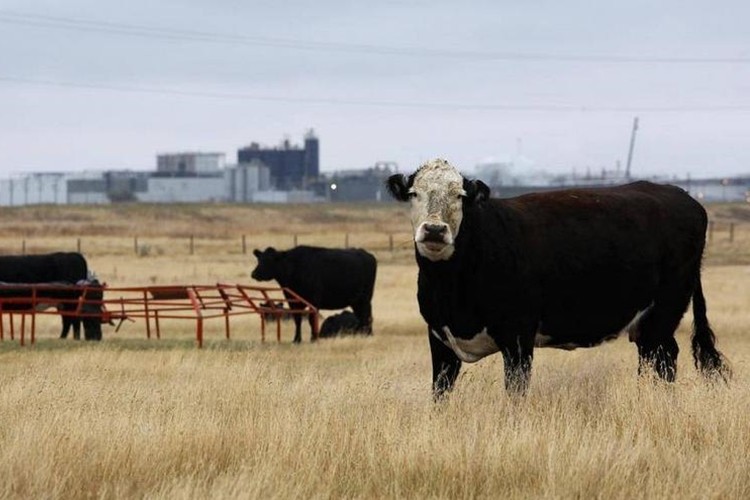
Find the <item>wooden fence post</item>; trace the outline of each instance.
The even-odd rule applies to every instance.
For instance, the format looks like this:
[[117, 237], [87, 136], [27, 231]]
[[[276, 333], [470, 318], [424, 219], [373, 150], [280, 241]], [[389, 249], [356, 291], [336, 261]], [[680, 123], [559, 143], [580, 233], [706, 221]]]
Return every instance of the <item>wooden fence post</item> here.
[[77, 252], [80, 253], [81, 253], [81, 238], [77, 238]]
[[389, 234], [389, 246], [390, 252], [393, 252], [394, 248], [393, 237], [393, 233]]
[[294, 242], [293, 246], [295, 247], [298, 246], [298, 236], [295, 232], [294, 237]]
[[345, 233], [345, 241], [344, 248], [349, 248], [349, 232]]
[[138, 237], [136, 236], [134, 236], [134, 251], [135, 255], [138, 255]]
[[189, 249], [190, 255], [193, 255], [194, 253], [194, 235], [191, 234], [190, 236], [189, 245]]
[[22, 241], [22, 255], [25, 255], [26, 253], [26, 241], [24, 238]]
[[729, 228], [729, 242], [732, 243], [733, 243], [734, 239], [734, 232], [735, 226], [734, 222], [731, 222]]
[[242, 253], [245, 254], [247, 253], [246, 239], [246, 235], [243, 234], [242, 237]]
[[708, 239], [709, 243], [713, 241], [714, 225], [715, 225], [714, 221], [710, 221], [708, 225], [709, 234], [708, 235]]

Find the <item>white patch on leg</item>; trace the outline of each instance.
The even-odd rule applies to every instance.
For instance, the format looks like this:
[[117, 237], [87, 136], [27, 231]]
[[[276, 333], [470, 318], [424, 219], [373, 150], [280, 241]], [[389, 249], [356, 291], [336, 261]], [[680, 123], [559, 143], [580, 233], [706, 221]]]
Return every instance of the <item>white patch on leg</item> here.
[[[484, 357], [499, 351], [498, 347], [494, 341], [487, 333], [486, 328], [474, 335], [471, 339], [467, 339], [454, 337], [448, 326], [442, 327], [447, 340], [440, 340], [453, 351], [461, 361], [468, 363], [476, 362]], [[440, 338], [436, 331], [430, 330], [435, 337]]]
[[539, 333], [535, 335], [534, 343], [535, 347], [545, 347], [553, 343], [553, 337]]
[[644, 314], [653, 307], [654, 303], [653, 301], [647, 307], [637, 312], [633, 318], [629, 323], [623, 330], [627, 332], [630, 342], [636, 342], [640, 334], [638, 327], [640, 321]]

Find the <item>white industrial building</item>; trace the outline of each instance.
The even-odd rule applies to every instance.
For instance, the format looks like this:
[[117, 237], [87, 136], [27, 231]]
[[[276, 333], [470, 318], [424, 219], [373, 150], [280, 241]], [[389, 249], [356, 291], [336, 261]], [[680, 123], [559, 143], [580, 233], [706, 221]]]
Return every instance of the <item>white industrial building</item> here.
[[157, 171], [95, 171], [63, 173], [38, 173], [20, 174], [8, 179], [0, 180], [0, 206], [14, 206], [36, 204], [100, 204], [123, 200], [160, 203], [232, 202], [243, 203], [253, 202], [282, 203], [319, 201], [311, 191], [273, 191], [269, 167], [259, 160], [226, 166], [223, 153], [177, 153], [157, 155]]
[[32, 173], [25, 175], [20, 175], [7, 179], [0, 180], [0, 206], [14, 206], [40, 204], [96, 204], [109, 203], [104, 180], [101, 172], [58, 173]]
[[236, 202], [254, 202], [259, 192], [268, 192], [271, 188], [270, 168], [258, 160], [254, 160], [248, 163], [243, 163], [235, 165], [228, 165], [225, 169], [224, 179], [227, 197], [227, 201]]
[[64, 175], [59, 173], [51, 174], [37, 173], [0, 180], [0, 206], [11, 206], [35, 204], [48, 204], [67, 203], [67, 184], [64, 180]]
[[145, 192], [137, 194], [137, 200], [142, 202], [161, 203], [184, 203], [207, 202], [221, 202], [226, 201], [225, 181], [223, 176], [214, 176], [212, 177], [152, 177], [148, 179], [148, 187]]
[[225, 162], [225, 157], [224, 153], [184, 152], [180, 153], [175, 153], [161, 154], [157, 155], [157, 175], [171, 175], [175, 176], [194, 175], [202, 176], [218, 174], [224, 166]]

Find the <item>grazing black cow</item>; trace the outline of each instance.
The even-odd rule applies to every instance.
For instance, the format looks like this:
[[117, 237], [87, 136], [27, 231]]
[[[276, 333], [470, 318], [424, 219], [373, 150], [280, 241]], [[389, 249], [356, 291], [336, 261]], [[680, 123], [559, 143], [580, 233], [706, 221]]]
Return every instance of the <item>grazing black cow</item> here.
[[[78, 293], [75, 298], [83, 296], [83, 301], [80, 312], [84, 314], [91, 314], [98, 315], [88, 318], [84, 318], [84, 335], [86, 340], [101, 340], [102, 336], [101, 325], [97, 328], [89, 322], [98, 321], [100, 324], [106, 322], [101, 314], [103, 301], [103, 285], [95, 278], [89, 280], [82, 280], [76, 283], [77, 286], [88, 287], [85, 291]], [[58, 304], [58, 310], [62, 313], [67, 312], [67, 314], [61, 314], [62, 318], [62, 330], [60, 338], [66, 338], [70, 330], [73, 329], [73, 337], [76, 341], [80, 339], [81, 318], [72, 314], [77, 310], [77, 303], [66, 301]], [[110, 319], [107, 324], [114, 325], [113, 321]], [[87, 330], [86, 324], [90, 325]]]
[[715, 337], [708, 323], [700, 273], [708, 217], [702, 206], [677, 187], [638, 182], [619, 187], [564, 190], [503, 200], [489, 198], [489, 189], [482, 181], [466, 179], [445, 160], [432, 160], [408, 177], [396, 173], [387, 180], [388, 190], [396, 199], [410, 203], [418, 268], [418, 300], [421, 313], [427, 324], [433, 364], [433, 390], [436, 398], [453, 387], [463, 361], [471, 363], [498, 351], [504, 356], [506, 388], [511, 392], [525, 393], [529, 382], [534, 346], [568, 349], [595, 346], [627, 329], [639, 353], [639, 374], [650, 365], [663, 380], [675, 380], [678, 347], [673, 335], [692, 298], [694, 323], [692, 350], [696, 366], [705, 376], [730, 376], [724, 358], [715, 348]]
[[[64, 304], [67, 311], [80, 311], [81, 317], [76, 321], [83, 323], [85, 340], [102, 340], [101, 325], [102, 321], [101, 314], [102, 286], [96, 281], [80, 281], [76, 284], [64, 282], [38, 283], [14, 283], [0, 282], [0, 299], [3, 299], [2, 308], [4, 312], [43, 310], [53, 307], [61, 309]], [[64, 325], [69, 324], [76, 328], [71, 322], [64, 322]], [[74, 333], [79, 339], [79, 331]], [[67, 335], [67, 331], [63, 331], [63, 335]], [[81, 299], [80, 310], [78, 304]]]
[[343, 332], [357, 332], [358, 320], [353, 312], [346, 310], [340, 313], [330, 316], [324, 320], [320, 328], [319, 337], [324, 338], [334, 337]]
[[[0, 256], [0, 281], [11, 284], [18, 283], [32, 284], [49, 283], [64, 283], [70, 285], [75, 284], [82, 280], [88, 280], [89, 272], [86, 260], [80, 253], [72, 252], [57, 252], [55, 253], [38, 255]], [[96, 318], [87, 316], [84, 320], [84, 335], [87, 340], [101, 340], [101, 322]], [[80, 331], [80, 318], [63, 314], [61, 338], [65, 338], [70, 328], [73, 327], [75, 339], [80, 338], [75, 333]], [[70, 312], [76, 309], [76, 305], [67, 301], [57, 304], [58, 310]], [[97, 298], [92, 295], [91, 300], [101, 300], [101, 297]]]
[[[252, 273], [252, 278], [259, 281], [276, 280], [282, 287], [290, 289], [319, 309], [340, 309], [351, 306], [357, 319], [357, 330], [368, 334], [372, 334], [372, 324], [371, 301], [374, 289], [377, 263], [374, 256], [362, 249], [332, 249], [308, 246], [299, 246], [286, 251], [278, 251], [270, 246], [265, 251], [253, 250], [259, 263]], [[295, 315], [295, 343], [301, 342], [301, 316]], [[291, 296], [286, 294], [291, 309], [298, 309], [303, 306]]]

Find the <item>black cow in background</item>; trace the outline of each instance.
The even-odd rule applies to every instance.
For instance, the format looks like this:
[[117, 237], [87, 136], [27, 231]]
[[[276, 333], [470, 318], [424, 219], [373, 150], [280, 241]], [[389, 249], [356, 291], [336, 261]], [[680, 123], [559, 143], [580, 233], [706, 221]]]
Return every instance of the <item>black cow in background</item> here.
[[[37, 283], [16, 283], [0, 282], [0, 298], [9, 299], [2, 306], [4, 312], [26, 312], [35, 309], [39, 312], [56, 306], [61, 311], [63, 304], [68, 311], [80, 310], [81, 318], [74, 318], [75, 322], [67, 320], [64, 315], [62, 339], [68, 334], [65, 328], [73, 327], [76, 340], [80, 337], [80, 324], [83, 323], [85, 340], [101, 340], [102, 307], [101, 303], [103, 287], [97, 282], [80, 281], [76, 284], [65, 282]], [[78, 310], [78, 302], [82, 296], [84, 301]]]
[[[51, 283], [73, 285], [83, 280], [88, 284], [89, 271], [86, 259], [78, 252], [57, 252], [48, 254], [11, 256], [0, 256], [0, 282], [8, 284], [32, 284]], [[90, 340], [100, 340], [102, 336], [101, 331], [101, 319], [96, 317], [83, 317], [85, 339]], [[66, 315], [62, 315], [62, 328], [61, 337], [65, 338], [70, 328], [73, 327], [75, 337], [76, 325], [80, 333], [80, 323], [81, 319]], [[76, 304], [66, 302], [55, 304], [61, 311], [72, 311], [76, 309]], [[93, 314], [101, 310], [101, 306], [86, 305], [87, 312]], [[97, 298], [95, 293], [85, 298], [96, 301], [101, 299], [101, 295]], [[69, 293], [59, 298], [70, 299]]]
[[[264, 251], [254, 250], [254, 254], [258, 260], [258, 264], [252, 273], [252, 278], [259, 281], [276, 280], [281, 287], [290, 289], [319, 309], [340, 309], [351, 307], [357, 319], [356, 331], [368, 334], [372, 334], [372, 317], [371, 304], [376, 276], [377, 262], [373, 255], [362, 249], [332, 249], [308, 246], [298, 246], [286, 251], [279, 251], [271, 247]], [[295, 343], [301, 342], [301, 316], [295, 315]], [[298, 309], [303, 306], [291, 296], [286, 295], [291, 309]]]
[[319, 333], [319, 337], [324, 338], [328, 338], [337, 336], [341, 333], [350, 332], [356, 333], [358, 324], [357, 318], [351, 311], [345, 310], [338, 314], [335, 314], [326, 318], [323, 322]]
[[[103, 294], [103, 286], [96, 278], [89, 280], [83, 280], [76, 283], [77, 286], [83, 286], [88, 288], [84, 292], [78, 293], [73, 297], [77, 298], [83, 295], [83, 303], [81, 307], [81, 311], [84, 315], [93, 314], [98, 316], [91, 316], [91, 321], [97, 321], [101, 324], [104, 320], [101, 317]], [[66, 301], [58, 304], [58, 311], [62, 312], [67, 312], [69, 314], [61, 314], [62, 320], [62, 331], [60, 336], [61, 340], [66, 338], [71, 329], [73, 330], [73, 339], [80, 340], [81, 318], [70, 314], [77, 309], [77, 303]], [[91, 324], [86, 328], [89, 318], [84, 318], [84, 335], [86, 340], [101, 340], [102, 336], [101, 327], [97, 328]], [[115, 324], [110, 320], [109, 325]]]

